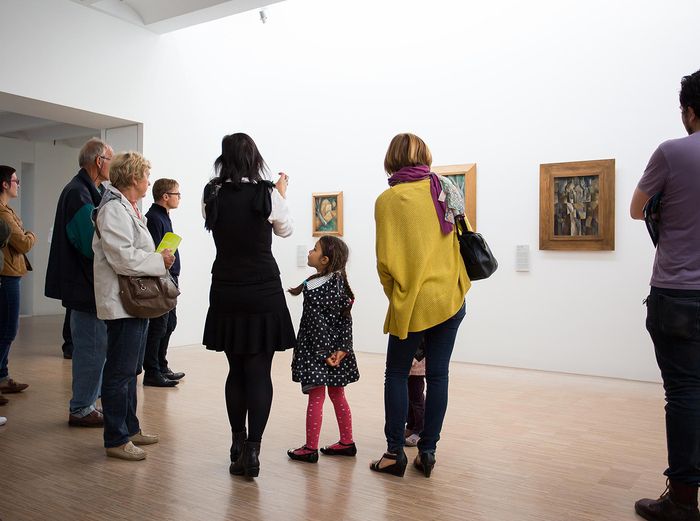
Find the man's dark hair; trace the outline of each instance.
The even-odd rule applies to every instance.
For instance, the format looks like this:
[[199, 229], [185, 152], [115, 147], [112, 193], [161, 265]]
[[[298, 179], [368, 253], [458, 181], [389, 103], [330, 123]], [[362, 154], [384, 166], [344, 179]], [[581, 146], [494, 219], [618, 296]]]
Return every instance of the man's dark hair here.
[[700, 117], [700, 69], [693, 74], [683, 77], [681, 81], [681, 88], [679, 97], [681, 108], [686, 109], [692, 107], [697, 117]]
[[0, 165], [0, 193], [4, 192], [5, 188], [4, 189], [3, 183], [11, 183], [12, 176], [16, 171], [16, 169], [10, 166]]

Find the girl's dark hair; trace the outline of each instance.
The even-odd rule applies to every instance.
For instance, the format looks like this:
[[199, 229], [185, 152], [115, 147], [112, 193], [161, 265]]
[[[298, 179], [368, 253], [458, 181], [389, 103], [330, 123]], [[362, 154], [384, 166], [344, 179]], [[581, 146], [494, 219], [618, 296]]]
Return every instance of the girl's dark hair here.
[[0, 193], [4, 193], [5, 189], [3, 185], [5, 182], [9, 184], [11, 183], [12, 175], [16, 172], [15, 168], [5, 165], [0, 165]]
[[[322, 254], [330, 259], [322, 272], [313, 275], [306, 280], [308, 281], [330, 273], [337, 272], [340, 274], [344, 287], [346, 293], [350, 300], [349, 305], [341, 311], [344, 316], [350, 316], [350, 312], [354, 301], [354, 294], [349, 284], [345, 270], [349, 255], [348, 247], [344, 241], [334, 236], [324, 235], [319, 238]], [[298, 286], [288, 290], [289, 293], [296, 296], [303, 292], [304, 282]]]
[[260, 153], [254, 141], [246, 133], [237, 133], [225, 136], [222, 140], [222, 151], [220, 156], [215, 160], [214, 167], [217, 178], [213, 181], [219, 184], [229, 180], [237, 187], [240, 183], [242, 178], [246, 177], [251, 181], [262, 181], [262, 173], [267, 172], [267, 166]]

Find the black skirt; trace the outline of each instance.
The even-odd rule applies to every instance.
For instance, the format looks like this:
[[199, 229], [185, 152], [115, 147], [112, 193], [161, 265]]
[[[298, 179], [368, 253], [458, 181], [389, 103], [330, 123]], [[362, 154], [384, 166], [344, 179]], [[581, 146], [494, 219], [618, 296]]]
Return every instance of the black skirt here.
[[207, 349], [235, 354], [253, 354], [284, 350], [296, 347], [296, 338], [280, 279], [276, 278], [249, 284], [234, 283], [213, 279], [210, 291], [210, 304], [206, 319], [203, 339], [203, 343]]

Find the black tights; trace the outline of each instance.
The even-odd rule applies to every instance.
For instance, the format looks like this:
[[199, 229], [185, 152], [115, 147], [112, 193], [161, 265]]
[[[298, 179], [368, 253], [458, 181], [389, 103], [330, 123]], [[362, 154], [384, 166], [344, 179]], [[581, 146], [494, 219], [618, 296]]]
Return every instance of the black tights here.
[[271, 368], [274, 352], [254, 354], [232, 354], [226, 353], [230, 368], [225, 387], [226, 405], [232, 432], [242, 432], [246, 427], [246, 416], [248, 421], [248, 433], [247, 440], [251, 442], [260, 442], [268, 419], [272, 403], [273, 389], [271, 377]]

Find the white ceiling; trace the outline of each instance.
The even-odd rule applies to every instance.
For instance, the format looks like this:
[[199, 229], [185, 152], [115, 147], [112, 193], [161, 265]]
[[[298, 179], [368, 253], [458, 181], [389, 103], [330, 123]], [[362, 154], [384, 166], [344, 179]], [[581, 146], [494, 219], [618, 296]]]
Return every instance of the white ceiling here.
[[71, 0], [76, 3], [94, 9], [137, 25], [159, 34], [165, 33], [250, 10], [259, 9], [284, 0]]
[[6, 93], [0, 91], [0, 137], [5, 137], [30, 141], [55, 142], [75, 147], [79, 147], [88, 139], [95, 136], [99, 137], [102, 129], [115, 128], [133, 125], [137, 122], [77, 109]]

